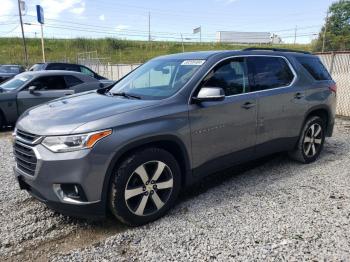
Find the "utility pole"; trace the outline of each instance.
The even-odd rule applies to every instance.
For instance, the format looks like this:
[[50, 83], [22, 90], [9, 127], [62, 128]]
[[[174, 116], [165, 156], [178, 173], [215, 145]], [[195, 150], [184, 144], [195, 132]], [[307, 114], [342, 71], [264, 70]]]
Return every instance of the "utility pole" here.
[[44, 37], [43, 28], [43, 24], [41, 24], [41, 39], [42, 51], [43, 63], [47, 62], [45, 60], [45, 53], [44, 49], [45, 51], [44, 44]]
[[327, 29], [327, 25], [328, 21], [329, 11], [327, 11], [326, 20], [326, 21], [323, 34], [322, 48], [322, 52], [324, 52], [325, 48], [326, 33]]
[[151, 42], [151, 24], [150, 26], [151, 19], [151, 15], [149, 11], [148, 16], [148, 41]]
[[24, 48], [25, 62], [26, 67], [28, 67], [28, 56], [26, 42], [24, 33], [23, 22], [22, 18], [21, 5], [20, 0], [18, 0], [18, 7], [20, 22], [22, 34], [23, 46]]
[[297, 34], [297, 26], [295, 26], [295, 30], [294, 39], [294, 46], [296, 44]]
[[202, 41], [202, 28], [200, 24], [200, 44]]

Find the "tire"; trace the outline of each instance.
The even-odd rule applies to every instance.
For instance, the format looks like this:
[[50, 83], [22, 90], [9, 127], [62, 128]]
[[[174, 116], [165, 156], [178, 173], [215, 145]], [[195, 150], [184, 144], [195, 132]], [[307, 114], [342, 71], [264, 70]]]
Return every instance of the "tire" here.
[[297, 144], [295, 150], [289, 152], [289, 156], [293, 159], [302, 163], [308, 164], [314, 162], [319, 156], [323, 148], [325, 137], [326, 130], [325, 129], [325, 121], [321, 117], [315, 116], [311, 116], [313, 117], [308, 118], [305, 123], [303, 127]]
[[123, 160], [114, 172], [111, 183], [110, 188], [109, 206], [112, 213], [117, 219], [126, 224], [132, 226], [139, 226], [148, 223], [157, 219], [164, 215], [174, 204], [179, 193], [181, 185], [181, 175], [179, 166], [175, 158], [168, 151], [158, 148], [148, 148], [134, 152]]

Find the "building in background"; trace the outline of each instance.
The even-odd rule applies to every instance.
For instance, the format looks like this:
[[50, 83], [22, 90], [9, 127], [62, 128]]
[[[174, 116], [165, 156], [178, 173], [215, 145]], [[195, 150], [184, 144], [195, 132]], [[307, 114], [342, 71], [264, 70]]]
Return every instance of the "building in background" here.
[[277, 44], [282, 43], [282, 41], [280, 37], [274, 34], [273, 33], [272, 37], [270, 32], [248, 32], [228, 31], [218, 31], [216, 34], [216, 38], [217, 42], [229, 43], [242, 44], [270, 44], [272, 43]]
[[271, 43], [274, 44], [283, 44], [283, 42], [281, 38], [281, 37], [276, 34], [272, 34], [271, 39]]

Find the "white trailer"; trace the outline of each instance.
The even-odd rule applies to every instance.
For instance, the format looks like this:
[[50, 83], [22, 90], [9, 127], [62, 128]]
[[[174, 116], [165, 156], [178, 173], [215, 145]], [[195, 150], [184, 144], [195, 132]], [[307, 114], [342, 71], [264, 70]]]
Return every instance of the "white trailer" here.
[[271, 43], [271, 34], [268, 32], [247, 32], [227, 31], [218, 31], [216, 35], [217, 41], [218, 42], [230, 43], [249, 44], [267, 44]]

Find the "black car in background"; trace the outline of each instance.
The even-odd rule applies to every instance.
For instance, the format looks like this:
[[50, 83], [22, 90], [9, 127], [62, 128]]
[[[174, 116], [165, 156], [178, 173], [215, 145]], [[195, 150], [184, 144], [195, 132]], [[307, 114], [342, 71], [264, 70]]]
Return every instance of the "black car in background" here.
[[38, 63], [33, 65], [29, 70], [30, 71], [54, 70], [58, 70], [73, 71], [82, 73], [94, 78], [98, 80], [107, 80], [105, 77], [101, 76], [89, 68], [83, 65], [77, 64], [66, 63], [54, 62], [49, 62], [47, 63]]
[[17, 65], [0, 65], [0, 83], [1, 83], [11, 78], [20, 73], [25, 72], [25, 68], [23, 66]]

